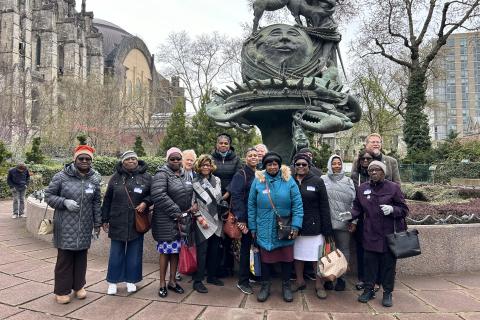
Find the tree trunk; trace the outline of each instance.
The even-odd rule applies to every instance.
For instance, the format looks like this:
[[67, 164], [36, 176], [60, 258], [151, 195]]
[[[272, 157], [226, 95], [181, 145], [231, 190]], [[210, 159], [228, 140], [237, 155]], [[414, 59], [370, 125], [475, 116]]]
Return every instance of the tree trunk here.
[[404, 130], [404, 141], [406, 142], [408, 150], [408, 156], [411, 157], [418, 152], [423, 153], [431, 149], [431, 144], [429, 132], [428, 117], [424, 112], [424, 108], [426, 104], [426, 70], [420, 67], [419, 64], [414, 62], [413, 66], [410, 70], [410, 74], [407, 93]]

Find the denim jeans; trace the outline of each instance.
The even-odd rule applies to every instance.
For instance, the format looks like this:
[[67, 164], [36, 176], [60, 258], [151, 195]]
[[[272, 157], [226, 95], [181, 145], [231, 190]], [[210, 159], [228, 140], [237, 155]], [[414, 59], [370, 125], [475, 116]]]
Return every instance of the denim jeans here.
[[23, 215], [24, 213], [24, 201], [25, 197], [26, 189], [18, 190], [20, 189], [12, 188], [13, 204], [13, 214], [19, 215]]
[[133, 240], [127, 242], [125, 241], [111, 240], [111, 244], [107, 276], [107, 282], [112, 283], [128, 282], [129, 283], [136, 283], [142, 281], [142, 268], [143, 246], [144, 237], [143, 235]]

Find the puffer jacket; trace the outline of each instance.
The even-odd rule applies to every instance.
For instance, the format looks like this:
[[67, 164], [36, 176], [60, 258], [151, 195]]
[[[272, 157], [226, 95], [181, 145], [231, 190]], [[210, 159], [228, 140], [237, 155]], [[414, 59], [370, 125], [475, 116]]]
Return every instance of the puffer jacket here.
[[349, 177], [345, 176], [344, 167], [343, 165], [340, 173], [334, 174], [332, 170], [331, 163], [333, 158], [339, 158], [343, 161], [338, 155], [332, 155], [329, 159], [327, 166], [328, 170], [328, 174], [321, 177], [324, 181], [328, 194], [332, 226], [333, 230], [348, 230], [348, 222], [341, 221], [339, 214], [347, 211], [351, 211], [354, 199], [355, 199], [355, 189], [353, 181]]
[[[152, 180], [151, 191], [151, 199], [154, 205], [154, 211], [152, 219], [152, 234], [154, 239], [158, 242], [171, 242], [175, 240], [179, 240], [181, 236], [177, 222], [182, 223], [184, 219], [179, 219], [182, 214], [192, 207], [193, 188], [191, 182], [185, 180], [182, 175], [176, 175], [167, 165], [163, 165], [156, 173]], [[179, 227], [183, 232], [186, 228], [185, 225]]]
[[282, 166], [279, 173], [275, 176], [271, 176], [264, 171], [257, 171], [256, 177], [251, 186], [248, 202], [248, 227], [252, 233], [256, 233], [257, 244], [268, 252], [278, 248], [293, 245], [294, 240], [279, 240], [277, 234], [277, 228], [276, 217], [269, 199], [266, 188], [267, 182], [272, 200], [280, 216], [285, 217], [292, 215], [292, 229], [301, 230], [303, 219], [303, 206], [300, 192], [297, 185], [291, 175], [289, 167]]
[[221, 156], [223, 155], [217, 151], [212, 152], [212, 156], [215, 161], [217, 168], [214, 173], [214, 175], [221, 179], [221, 186], [222, 194], [226, 192], [229, 185], [235, 173], [240, 169], [241, 169], [242, 165], [240, 158], [236, 155], [232, 147], [231, 150], [227, 153], [225, 157]]
[[[101, 202], [100, 185], [101, 177], [95, 170], [91, 169], [86, 175], [82, 176], [75, 167], [73, 163], [66, 165], [62, 171], [54, 175], [45, 193], [46, 201], [48, 205], [55, 209], [53, 218], [54, 222], [53, 243], [56, 248], [67, 250], [84, 250], [90, 247], [93, 227], [101, 227]], [[64, 204], [65, 199], [75, 200], [81, 208], [78, 212], [74, 212], [68, 211]]]
[[300, 191], [302, 199], [304, 212], [302, 227], [300, 234], [304, 236], [313, 236], [321, 234], [325, 236], [333, 236], [328, 197], [324, 182], [320, 177], [311, 172], [309, 172], [300, 182], [295, 179]]
[[[125, 170], [121, 162], [117, 163], [115, 173], [111, 178], [109, 182], [102, 206], [102, 223], [109, 223], [109, 239], [121, 241], [131, 241], [142, 235], [135, 230], [135, 207], [144, 201], [147, 205], [147, 212], [151, 204], [150, 192], [152, 176], [146, 172], [147, 166], [143, 160], [138, 160], [138, 166], [132, 173]], [[126, 193], [125, 186], [133, 203], [133, 208]]]

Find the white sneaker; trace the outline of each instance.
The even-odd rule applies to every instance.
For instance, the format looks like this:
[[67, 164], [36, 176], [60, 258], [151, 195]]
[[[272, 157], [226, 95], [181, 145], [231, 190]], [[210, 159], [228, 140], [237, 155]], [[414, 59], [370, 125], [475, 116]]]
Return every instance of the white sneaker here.
[[136, 292], [137, 289], [135, 284], [133, 283], [126, 283], [127, 285], [127, 292], [129, 293]]
[[117, 294], [117, 285], [112, 283], [109, 283], [107, 291], [108, 296], [109, 295], [113, 295]]
[[18, 218], [18, 215], [16, 214], [12, 214], [11, 218], [14, 219]]
[[28, 215], [24, 213], [24, 214], [19, 215], [20, 218], [26, 218], [27, 216]]

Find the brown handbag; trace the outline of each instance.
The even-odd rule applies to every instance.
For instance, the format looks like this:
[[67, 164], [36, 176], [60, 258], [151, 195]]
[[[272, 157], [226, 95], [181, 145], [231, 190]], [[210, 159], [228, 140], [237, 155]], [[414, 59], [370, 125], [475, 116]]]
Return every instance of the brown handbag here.
[[130, 196], [127, 188], [125, 184], [124, 186], [125, 190], [130, 203], [135, 211], [135, 228], [137, 232], [141, 233], [145, 233], [149, 231], [151, 227], [151, 217], [150, 210], [147, 208], [142, 212], [137, 211], [133, 202]]
[[[232, 198], [230, 198], [229, 210], [228, 211], [222, 218], [224, 223], [223, 224], [223, 231], [229, 238], [234, 239], [241, 239], [242, 237], [242, 233], [240, 229], [237, 224], [237, 220], [231, 209]], [[245, 186], [246, 184], [246, 173], [244, 172]]]

